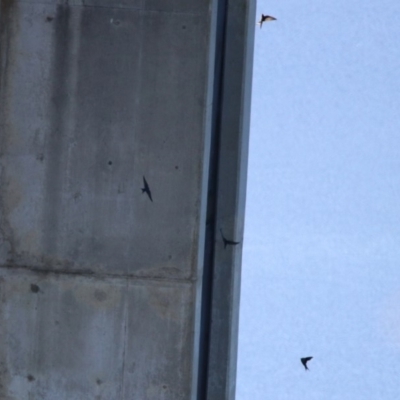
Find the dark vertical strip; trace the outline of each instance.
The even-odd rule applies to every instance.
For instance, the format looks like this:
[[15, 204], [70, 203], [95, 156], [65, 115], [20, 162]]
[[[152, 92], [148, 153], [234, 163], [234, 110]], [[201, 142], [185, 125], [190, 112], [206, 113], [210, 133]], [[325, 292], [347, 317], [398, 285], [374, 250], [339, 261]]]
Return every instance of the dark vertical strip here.
[[[10, 0], [0, 0], [0, 73], [0, 127], [5, 130], [7, 114], [6, 113], [7, 90], [6, 85], [9, 79], [8, 75], [9, 59], [11, 50], [12, 32], [12, 8], [14, 1]], [[6, 147], [2, 141], [4, 141], [5, 132], [2, 132], [0, 139], [0, 156]]]
[[[2, 158], [7, 153], [8, 147], [13, 130], [11, 129], [12, 123], [12, 115], [10, 109], [10, 104], [12, 101], [12, 84], [13, 74], [11, 61], [16, 50], [15, 41], [15, 26], [17, 18], [17, 10], [14, 0], [0, 0], [0, 97], [0, 186], [1, 190], [0, 197], [0, 236], [3, 242], [8, 242], [10, 247], [8, 251], [7, 262], [13, 262], [15, 254], [15, 240], [13, 232], [8, 216], [7, 199], [7, 190], [8, 182], [6, 170], [7, 165]], [[2, 391], [0, 386], [0, 398], [3, 398]]]
[[214, 250], [216, 227], [218, 182], [219, 168], [220, 138], [223, 95], [225, 56], [225, 43], [227, 16], [228, 0], [218, 0], [217, 14], [215, 56], [212, 117], [210, 159], [208, 185], [205, 242], [205, 248], [203, 272], [200, 335], [198, 391], [197, 400], [207, 400], [209, 365], [210, 338], [211, 330], [212, 304], [212, 294], [214, 270]]
[[6, 58], [8, 51], [10, 39], [10, 35], [8, 33], [10, 20], [9, 15], [11, 5], [9, 1], [4, 0], [0, 0], [1, 1], [0, 6], [0, 86], [0, 90], [3, 85], [4, 78], [6, 70], [6, 64], [7, 58]]
[[45, 250], [51, 254], [55, 252], [57, 248], [59, 221], [59, 214], [62, 209], [60, 202], [62, 201], [62, 159], [64, 135], [66, 135], [65, 126], [68, 116], [68, 80], [70, 51], [69, 50], [71, 37], [69, 33], [70, 11], [69, 6], [58, 6], [55, 21], [54, 57], [52, 75], [53, 85], [52, 89], [51, 122], [46, 149], [46, 194], [44, 214], [44, 241], [43, 246]]

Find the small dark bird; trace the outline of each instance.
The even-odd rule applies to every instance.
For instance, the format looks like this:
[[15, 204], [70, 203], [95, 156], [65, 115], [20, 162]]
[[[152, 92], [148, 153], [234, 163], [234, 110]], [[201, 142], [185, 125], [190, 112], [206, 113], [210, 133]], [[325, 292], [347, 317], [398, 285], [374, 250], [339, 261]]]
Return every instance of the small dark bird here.
[[309, 361], [314, 357], [303, 357], [305, 358], [301, 358], [301, 361], [302, 363], [305, 368], [305, 370], [308, 370], [307, 363]]
[[271, 16], [262, 14], [261, 17], [260, 21], [256, 24], [259, 24], [260, 26], [260, 30], [262, 27], [262, 25], [264, 22], [273, 21], [277, 19]]
[[222, 229], [220, 229], [221, 235], [224, 243], [224, 247], [225, 249], [227, 245], [231, 245], [234, 246], [240, 244], [240, 242], [238, 242], [226, 239], [223, 234]]
[[153, 202], [151, 192], [148, 184], [144, 176], [143, 175], [143, 180], [144, 188], [141, 188], [142, 192], [143, 193], [147, 193], [148, 196], [151, 201]]

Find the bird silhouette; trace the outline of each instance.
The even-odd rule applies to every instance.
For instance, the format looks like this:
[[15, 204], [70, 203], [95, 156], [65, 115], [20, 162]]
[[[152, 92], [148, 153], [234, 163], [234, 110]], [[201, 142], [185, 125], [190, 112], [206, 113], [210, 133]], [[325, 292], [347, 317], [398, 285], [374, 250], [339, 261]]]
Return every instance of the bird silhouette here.
[[305, 370], [308, 370], [307, 363], [309, 361], [314, 357], [303, 357], [305, 358], [301, 358], [301, 361], [302, 363], [305, 368]]
[[260, 26], [260, 30], [262, 27], [262, 25], [264, 22], [273, 21], [277, 19], [271, 16], [262, 14], [261, 17], [260, 21], [256, 24], [259, 24]]
[[148, 196], [151, 201], [153, 202], [151, 192], [148, 184], [144, 176], [143, 175], [143, 180], [144, 188], [141, 188], [142, 192], [143, 193], [147, 193]]
[[238, 242], [226, 239], [224, 235], [223, 234], [222, 229], [220, 229], [221, 234], [224, 244], [224, 249], [225, 249], [227, 245], [231, 245], [234, 246], [240, 244], [240, 242]]

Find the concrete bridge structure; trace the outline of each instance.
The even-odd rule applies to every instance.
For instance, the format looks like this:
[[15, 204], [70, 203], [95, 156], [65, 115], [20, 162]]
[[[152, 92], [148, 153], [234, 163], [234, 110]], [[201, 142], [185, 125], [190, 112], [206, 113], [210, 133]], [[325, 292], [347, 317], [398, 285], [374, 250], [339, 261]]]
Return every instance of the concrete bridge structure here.
[[[249, 117], [255, 16], [255, 0], [1, 0], [0, 28], [0, 399], [5, 400], [201, 400], [234, 399], [239, 299], [247, 165]], [[142, 190], [144, 177], [150, 188], [152, 200]], [[221, 231], [227, 240], [238, 241], [239, 245], [224, 244]]]

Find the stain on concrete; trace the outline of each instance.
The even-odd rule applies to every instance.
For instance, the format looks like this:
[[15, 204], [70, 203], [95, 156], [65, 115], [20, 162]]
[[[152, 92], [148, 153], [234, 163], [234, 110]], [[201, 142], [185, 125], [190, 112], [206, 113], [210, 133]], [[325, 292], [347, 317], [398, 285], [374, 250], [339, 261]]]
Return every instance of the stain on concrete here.
[[[0, 103], [3, 105], [0, 108], [0, 163], [2, 157], [6, 154], [8, 149], [12, 142], [16, 140], [16, 136], [12, 124], [9, 107], [12, 102], [13, 92], [13, 83], [12, 76], [14, 60], [16, 56], [16, 47], [17, 33], [19, 21], [16, 14], [16, 1], [12, 0], [0, 0]], [[2, 192], [0, 198], [0, 232], [1, 252], [2, 260], [12, 258], [15, 251], [15, 247], [13, 231], [8, 217], [11, 209], [15, 208], [18, 204], [20, 200], [20, 193], [14, 179], [7, 174], [6, 166], [0, 164], [0, 186], [2, 187]]]
[[9, 245], [9, 250], [7, 256], [7, 260], [13, 261], [16, 256], [16, 246], [14, 230], [9, 218], [13, 210], [18, 206], [22, 199], [22, 191], [20, 186], [15, 177], [8, 176], [5, 168], [0, 168], [0, 185], [2, 188], [2, 192], [0, 198], [0, 236], [3, 242], [7, 242]]
[[0, 14], [3, 20], [3, 15], [6, 16], [8, 16], [11, 10], [16, 2], [15, 0], [1, 0], [0, 4], [1, 4], [0, 10]]
[[128, 366], [127, 371], [131, 374], [135, 373], [136, 365], [136, 364], [137, 363], [133, 362]]
[[2, 131], [0, 137], [0, 156], [4, 154], [15, 135], [12, 135], [12, 123], [10, 119], [10, 111], [9, 109], [10, 103], [9, 99], [11, 99], [13, 94], [12, 85], [13, 87], [12, 74], [12, 70], [11, 66], [15, 57], [16, 49], [15, 43], [17, 35], [18, 21], [15, 15], [15, 9], [14, 4], [17, 2], [13, 0], [0, 0], [0, 97], [2, 105], [0, 109], [0, 127]]
[[111, 24], [112, 24], [116, 26], [119, 26], [121, 23], [121, 21], [117, 19], [113, 19], [113, 18], [110, 20]]
[[82, 302], [88, 306], [92, 307], [96, 309], [107, 309], [119, 307], [121, 300], [121, 293], [118, 286], [107, 285], [103, 284], [99, 284], [96, 288], [91, 288], [89, 291], [86, 286], [74, 288], [73, 292], [74, 296], [78, 302]]
[[36, 157], [37, 160], [43, 162], [44, 158], [44, 154], [43, 153], [39, 153]]
[[34, 293], [38, 293], [40, 290], [39, 286], [35, 284], [31, 284], [30, 287], [31, 292]]
[[15, 209], [16, 209], [21, 202], [23, 198], [23, 191], [21, 186], [15, 178], [17, 177], [8, 176], [6, 177], [7, 181], [3, 183], [3, 188], [4, 203], [6, 215], [11, 213]]
[[97, 289], [94, 292], [94, 296], [96, 299], [97, 300], [101, 302], [106, 300], [107, 299], [107, 295], [105, 291]]
[[176, 290], [172, 290], [168, 288], [161, 288], [158, 290], [152, 291], [150, 295], [151, 296], [149, 300], [151, 305], [158, 315], [164, 319], [166, 319], [177, 322], [182, 318], [182, 311], [185, 307], [179, 307], [181, 300], [181, 295], [180, 291]]
[[[7, 342], [7, 318], [4, 305], [0, 309], [0, 375], [0, 399], [8, 399], [8, 391], [7, 389], [11, 381], [10, 372], [7, 365], [8, 353]], [[6, 304], [8, 300], [7, 287], [5, 280], [2, 276], [0, 279], [0, 302], [2, 305]]]

